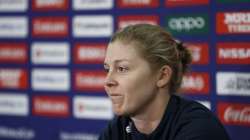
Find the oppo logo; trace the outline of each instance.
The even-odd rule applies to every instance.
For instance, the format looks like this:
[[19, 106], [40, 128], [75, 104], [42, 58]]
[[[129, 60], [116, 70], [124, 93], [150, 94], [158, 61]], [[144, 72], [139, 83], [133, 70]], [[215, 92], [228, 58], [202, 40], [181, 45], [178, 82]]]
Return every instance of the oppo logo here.
[[174, 18], [170, 19], [170, 21], [168, 23], [169, 27], [173, 30], [181, 31], [185, 30], [183, 31], [189, 31], [195, 29], [202, 29], [205, 25], [205, 20], [201, 17], [182, 17], [178, 18]]

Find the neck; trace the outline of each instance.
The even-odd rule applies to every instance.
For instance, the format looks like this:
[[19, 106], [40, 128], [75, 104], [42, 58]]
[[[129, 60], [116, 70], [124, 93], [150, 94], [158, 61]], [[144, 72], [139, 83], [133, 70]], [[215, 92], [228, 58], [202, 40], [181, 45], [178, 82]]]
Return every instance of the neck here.
[[164, 91], [164, 92], [157, 93], [156, 97], [150, 103], [145, 106], [145, 110], [144, 108], [139, 114], [132, 117], [131, 117], [138, 131], [145, 134], [149, 134], [153, 132], [156, 129], [160, 122], [163, 117], [165, 110], [169, 101], [170, 95]]

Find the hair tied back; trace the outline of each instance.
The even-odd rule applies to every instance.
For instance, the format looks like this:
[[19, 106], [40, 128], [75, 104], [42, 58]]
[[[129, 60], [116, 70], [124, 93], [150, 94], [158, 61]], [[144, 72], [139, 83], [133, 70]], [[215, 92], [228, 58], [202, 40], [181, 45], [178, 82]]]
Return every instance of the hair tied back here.
[[175, 40], [175, 41], [177, 45], [176, 48], [177, 46], [178, 54], [180, 56], [178, 56], [183, 66], [183, 71], [184, 73], [187, 69], [187, 65], [188, 65], [190, 64], [192, 60], [192, 56], [191, 53], [187, 48], [184, 43], [178, 40]]

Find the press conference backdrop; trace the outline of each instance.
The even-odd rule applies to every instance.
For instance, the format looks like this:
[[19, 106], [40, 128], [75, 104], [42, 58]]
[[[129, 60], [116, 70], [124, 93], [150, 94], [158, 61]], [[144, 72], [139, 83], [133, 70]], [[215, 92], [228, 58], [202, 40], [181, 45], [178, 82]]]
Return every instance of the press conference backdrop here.
[[0, 0], [0, 140], [96, 140], [99, 133], [113, 116], [110, 103], [103, 88], [104, 75], [102, 63], [105, 53], [105, 49], [110, 37], [118, 28], [122, 28], [130, 24], [143, 23], [157, 24], [169, 31], [178, 39], [183, 41], [193, 54], [192, 72], [184, 76], [182, 87], [183, 95], [200, 102], [212, 110], [222, 122], [233, 140], [249, 140], [250, 133], [250, 0], [244, 0], [125, 0], [7, 0]]

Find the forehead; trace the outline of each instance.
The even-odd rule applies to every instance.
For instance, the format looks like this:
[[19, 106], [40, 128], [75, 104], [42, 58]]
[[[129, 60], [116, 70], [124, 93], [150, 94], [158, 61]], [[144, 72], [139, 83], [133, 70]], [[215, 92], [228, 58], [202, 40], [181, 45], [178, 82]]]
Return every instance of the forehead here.
[[120, 41], [117, 41], [110, 43], [107, 48], [105, 60], [105, 62], [111, 62], [119, 60], [127, 60], [134, 61], [138, 60], [143, 59], [138, 51], [139, 50], [135, 48], [139, 46], [137, 46], [136, 47], [134, 43], [128, 43]]

